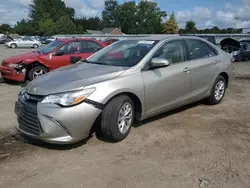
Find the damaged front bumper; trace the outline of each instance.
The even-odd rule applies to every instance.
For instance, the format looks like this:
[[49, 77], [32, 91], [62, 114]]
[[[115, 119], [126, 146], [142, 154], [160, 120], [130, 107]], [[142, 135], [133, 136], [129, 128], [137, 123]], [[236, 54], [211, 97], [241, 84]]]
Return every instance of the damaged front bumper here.
[[16, 81], [22, 82], [25, 81], [26, 75], [26, 69], [25, 65], [21, 66], [13, 67], [4, 66], [0, 66], [0, 70], [1, 76], [5, 79]]

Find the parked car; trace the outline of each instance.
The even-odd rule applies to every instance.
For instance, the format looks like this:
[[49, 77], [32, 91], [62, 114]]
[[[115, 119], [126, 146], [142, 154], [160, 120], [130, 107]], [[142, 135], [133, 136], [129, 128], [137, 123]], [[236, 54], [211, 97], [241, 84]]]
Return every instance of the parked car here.
[[53, 70], [76, 62], [83, 58], [87, 58], [88, 57], [99, 50], [105, 47], [106, 45], [98, 41], [89, 39], [66, 39], [62, 40], [57, 40], [47, 45], [39, 50], [19, 55], [13, 56], [3, 60], [1, 67], [0, 65], [0, 70], [3, 79], [8, 80], [23, 81], [28, 80], [32, 80], [48, 72]]
[[239, 41], [240, 47], [239, 46], [238, 50], [233, 51], [231, 54], [234, 58], [236, 62], [243, 61], [247, 59], [250, 59], [250, 40], [241, 40], [243, 41]]
[[226, 90], [233, 78], [233, 66], [230, 55], [206, 40], [194, 37], [179, 37], [157, 38], [149, 37], [145, 39], [132, 39], [120, 41], [101, 50], [88, 58], [73, 65], [64, 67], [49, 73], [34, 80], [21, 90], [15, 107], [18, 123], [17, 129], [21, 134], [51, 143], [69, 144], [77, 142], [88, 137], [95, 129], [94, 125], [100, 126], [103, 136], [114, 141], [120, 141], [127, 137], [135, 120], [142, 120], [161, 113], [205, 98], [211, 104], [218, 104], [222, 101]]
[[42, 44], [38, 41], [34, 39], [32, 39], [29, 37], [24, 37], [22, 38], [8, 42], [5, 43], [5, 46], [11, 48], [18, 48], [16, 47], [21, 48], [39, 48], [41, 45]]
[[5, 44], [7, 42], [13, 41], [13, 38], [12, 38], [8, 36], [2, 36], [0, 39], [0, 44]]
[[104, 42], [106, 45], [110, 45], [115, 42], [119, 41], [119, 39], [108, 39], [104, 40]]
[[45, 40], [45, 44], [48, 44], [56, 40], [56, 38], [52, 36], [50, 37]]
[[41, 37], [41, 40], [42, 44], [46, 44], [46, 40], [50, 37], [46, 36], [42, 36], [44, 37]]

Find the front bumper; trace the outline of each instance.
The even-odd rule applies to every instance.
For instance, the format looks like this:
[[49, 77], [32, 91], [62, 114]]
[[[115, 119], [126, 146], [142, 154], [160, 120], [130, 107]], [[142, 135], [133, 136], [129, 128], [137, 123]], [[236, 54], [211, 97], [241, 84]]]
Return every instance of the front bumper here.
[[25, 82], [25, 73], [24, 73], [21, 71], [18, 72], [15, 68], [12, 68], [4, 66], [0, 66], [0, 72], [2, 77], [6, 79], [17, 81], [23, 82], [24, 80]]
[[51, 104], [47, 104], [30, 102], [23, 100], [18, 99], [19, 110], [15, 110], [17, 117], [18, 123], [17, 130], [23, 134], [30, 137], [50, 143], [64, 144], [68, 144], [75, 143], [88, 137], [91, 130], [92, 126], [102, 110], [99, 109], [90, 104], [84, 102], [76, 106], [66, 108]]

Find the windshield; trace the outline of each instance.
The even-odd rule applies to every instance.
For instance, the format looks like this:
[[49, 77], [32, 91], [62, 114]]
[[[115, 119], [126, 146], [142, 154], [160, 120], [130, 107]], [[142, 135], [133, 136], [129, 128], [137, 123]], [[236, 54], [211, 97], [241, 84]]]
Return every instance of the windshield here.
[[39, 52], [42, 54], [48, 54], [52, 52], [52, 51], [64, 43], [61, 41], [55, 41], [53, 42], [52, 42], [40, 49]]
[[118, 66], [131, 67], [137, 64], [155, 45], [158, 41], [152, 40], [122, 40], [124, 41], [117, 42], [110, 46], [105, 48], [91, 57], [86, 60], [85, 61], [85, 62], [97, 64], [109, 65], [114, 66]]

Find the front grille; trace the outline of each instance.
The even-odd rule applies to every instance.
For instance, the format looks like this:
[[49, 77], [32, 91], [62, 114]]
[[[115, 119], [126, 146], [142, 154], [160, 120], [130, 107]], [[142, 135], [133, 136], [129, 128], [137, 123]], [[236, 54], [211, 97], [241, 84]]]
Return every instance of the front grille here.
[[25, 131], [34, 135], [39, 135], [43, 132], [42, 131], [37, 115], [37, 103], [38, 101], [33, 98], [32, 99], [32, 100], [25, 99], [24, 97], [19, 97], [19, 99], [18, 101], [21, 108], [21, 109], [18, 115], [17, 120], [19, 124], [19, 128]]

